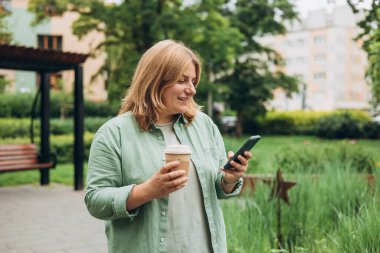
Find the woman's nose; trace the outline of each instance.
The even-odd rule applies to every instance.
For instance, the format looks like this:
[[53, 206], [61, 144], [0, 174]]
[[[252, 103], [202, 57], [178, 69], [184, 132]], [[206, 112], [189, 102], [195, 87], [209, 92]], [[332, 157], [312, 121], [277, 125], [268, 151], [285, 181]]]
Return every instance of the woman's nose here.
[[188, 87], [185, 89], [185, 92], [190, 95], [194, 95], [196, 94], [196, 90], [193, 83], [189, 83]]
[[195, 95], [196, 94], [196, 90], [194, 86], [195, 85], [190, 84], [192, 85], [190, 86], [189, 87], [185, 89], [185, 93], [189, 95]]

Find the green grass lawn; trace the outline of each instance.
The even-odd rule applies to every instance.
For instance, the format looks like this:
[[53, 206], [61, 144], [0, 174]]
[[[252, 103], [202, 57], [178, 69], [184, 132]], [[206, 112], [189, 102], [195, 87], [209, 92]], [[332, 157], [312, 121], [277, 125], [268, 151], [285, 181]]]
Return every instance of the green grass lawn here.
[[[300, 153], [309, 148], [314, 149], [321, 149], [329, 147], [344, 146], [355, 148], [359, 148], [365, 152], [369, 153], [373, 157], [380, 167], [380, 140], [359, 140], [354, 144], [347, 140], [325, 140], [314, 137], [306, 136], [263, 136], [257, 145], [253, 149], [254, 157], [250, 163], [249, 173], [273, 173], [277, 170], [278, 164], [276, 164], [276, 155], [289, 149], [293, 149]], [[0, 174], [0, 186], [27, 184], [39, 184], [39, 171], [35, 170], [32, 171], [5, 173]], [[59, 183], [67, 185], [73, 185], [73, 177], [74, 169], [72, 164], [58, 164], [56, 168], [50, 171], [51, 178], [51, 182], [55, 183]], [[234, 137], [224, 136], [226, 150], [236, 151], [239, 147], [245, 141], [246, 137], [236, 138]]]

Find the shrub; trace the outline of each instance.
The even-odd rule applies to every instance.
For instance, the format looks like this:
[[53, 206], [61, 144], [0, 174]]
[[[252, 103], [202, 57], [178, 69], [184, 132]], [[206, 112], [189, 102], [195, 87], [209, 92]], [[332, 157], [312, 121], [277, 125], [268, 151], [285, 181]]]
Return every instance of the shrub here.
[[[51, 152], [55, 153], [57, 157], [58, 163], [65, 163], [72, 162], [73, 160], [74, 144], [73, 146], [74, 140], [74, 136], [72, 135], [62, 135], [60, 136], [52, 136], [51, 139]], [[84, 154], [84, 159], [88, 161], [89, 152], [91, 144], [94, 135], [95, 134], [86, 132], [84, 136], [84, 147], [85, 145]]]
[[[9, 93], [5, 94], [0, 94], [0, 118], [31, 118], [32, 107], [35, 96], [35, 94]], [[61, 92], [52, 92], [50, 98], [50, 109], [52, 118], [71, 117], [74, 115], [74, 98], [72, 94], [65, 94]], [[112, 117], [117, 115], [120, 104], [116, 103], [110, 104], [107, 102], [95, 102], [84, 100], [84, 110], [86, 116], [95, 117]], [[40, 108], [37, 104], [37, 114]]]
[[[30, 137], [30, 126], [31, 120], [27, 118], [20, 119], [10, 118], [3, 118], [0, 122], [0, 138]], [[51, 119], [50, 124], [50, 133], [53, 135], [61, 135], [72, 134], [74, 131], [74, 123], [72, 117], [64, 120], [58, 119]], [[103, 118], [98, 117], [94, 118], [85, 118], [84, 125], [85, 131], [92, 132], [96, 132], [102, 124], [106, 122], [110, 118]], [[34, 133], [35, 137], [38, 137], [40, 132], [40, 123], [39, 119], [35, 119], [34, 126]]]
[[14, 94], [0, 94], [0, 117], [13, 117], [17, 118], [30, 117], [31, 113], [32, 105], [34, 97], [32, 94], [18, 93]]
[[288, 112], [267, 112], [265, 116], [258, 119], [259, 132], [263, 134], [287, 134], [285, 135], [297, 134], [306, 135], [314, 133], [314, 126], [320, 117], [330, 114], [329, 112], [323, 112], [301, 111], [290, 111]]
[[107, 102], [98, 102], [86, 101], [84, 107], [85, 105], [85, 114], [86, 116], [97, 117], [112, 117], [116, 116], [120, 107], [120, 104], [116, 103], [111, 104]]
[[364, 125], [369, 122], [370, 122], [370, 118], [364, 115], [357, 112], [355, 113], [346, 111], [344, 112], [339, 112], [328, 115], [319, 119], [315, 127], [315, 132], [317, 136], [330, 139], [356, 138], [360, 138], [367, 137], [364, 131]]
[[362, 127], [363, 136], [366, 138], [371, 139], [380, 139], [380, 123], [372, 121], [368, 121], [370, 122], [365, 122]]
[[[8, 138], [25, 137], [29, 137], [30, 135], [30, 119], [25, 118], [23, 119], [16, 119], [4, 118], [6, 119], [1, 119], [0, 124], [0, 138]], [[35, 134], [37, 134], [38, 128], [38, 126], [35, 126]]]

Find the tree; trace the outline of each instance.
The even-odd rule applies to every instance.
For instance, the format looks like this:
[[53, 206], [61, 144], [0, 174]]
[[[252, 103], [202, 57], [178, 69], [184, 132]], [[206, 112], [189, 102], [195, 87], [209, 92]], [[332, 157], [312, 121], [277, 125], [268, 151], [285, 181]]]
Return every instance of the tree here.
[[105, 36], [105, 41], [96, 47], [98, 51], [107, 53], [106, 64], [97, 72], [100, 74], [106, 72], [108, 77], [107, 88], [110, 99], [118, 101], [123, 95], [123, 91], [127, 86], [140, 56], [157, 41], [168, 38], [183, 41], [199, 52], [205, 63], [206, 82], [200, 86], [200, 93], [210, 89], [213, 74], [231, 65], [235, 49], [239, 44], [239, 39], [241, 35], [238, 30], [230, 27], [228, 19], [220, 15], [217, 8], [224, 2], [220, 0], [196, 1], [185, 6], [181, 0], [146, 0], [138, 1], [126, 0], [119, 4], [107, 4], [97, 0], [89, 0], [85, 1], [79, 0], [70, 1], [66, 0], [31, 0], [29, 8], [36, 13], [36, 23], [41, 22], [46, 16], [43, 11], [45, 5], [56, 6], [58, 12], [71, 11], [77, 11], [80, 15], [73, 25], [73, 32], [80, 37], [92, 31], [102, 32]]
[[196, 27], [193, 31], [193, 36], [191, 40], [189, 40], [192, 46], [201, 56], [203, 60], [203, 73], [202, 85], [199, 86], [198, 91], [198, 98], [205, 100], [207, 99], [207, 111], [210, 117], [212, 116], [213, 106], [213, 97], [218, 94], [219, 90], [228, 88], [221, 83], [217, 81], [217, 76], [233, 68], [235, 58], [241, 47], [243, 36], [237, 28], [232, 26], [228, 17], [223, 16], [221, 11], [224, 1], [213, 0], [209, 1], [200, 1], [198, 4], [194, 4], [192, 7], [197, 14], [191, 16], [193, 21], [196, 16], [198, 21]]
[[3, 8], [0, 2], [0, 44], [9, 44], [12, 40], [12, 35], [8, 28], [6, 17], [10, 15], [10, 12]]
[[[371, 0], [371, 8], [367, 10], [363, 10], [364, 14], [364, 18], [357, 23], [360, 28], [362, 28], [362, 32], [356, 37], [356, 40], [363, 40], [363, 44], [362, 47], [366, 52], [368, 56], [368, 66], [366, 74], [369, 79], [371, 83], [372, 91], [372, 102], [374, 109], [378, 108], [380, 105], [380, 0]], [[364, 1], [360, 0], [352, 1], [354, 0], [347, 0], [347, 2], [350, 6], [354, 13], [360, 12], [359, 6]]]
[[241, 51], [235, 56], [235, 64], [231, 74], [222, 78], [230, 87], [226, 93], [227, 100], [231, 108], [237, 112], [237, 135], [243, 134], [243, 118], [254, 113], [261, 113], [265, 112], [265, 103], [273, 98], [273, 93], [274, 89], [281, 87], [289, 94], [294, 91], [297, 91], [297, 79], [283, 73], [280, 69], [282, 61], [280, 55], [271, 49], [263, 46], [258, 42], [257, 37], [269, 34], [282, 34], [286, 32], [284, 21], [295, 19], [298, 15], [294, 10], [294, 6], [287, 0], [272, 1], [268, 0], [238, 0], [235, 8], [227, 12], [230, 17], [234, 26], [237, 27], [244, 36], [243, 47]]

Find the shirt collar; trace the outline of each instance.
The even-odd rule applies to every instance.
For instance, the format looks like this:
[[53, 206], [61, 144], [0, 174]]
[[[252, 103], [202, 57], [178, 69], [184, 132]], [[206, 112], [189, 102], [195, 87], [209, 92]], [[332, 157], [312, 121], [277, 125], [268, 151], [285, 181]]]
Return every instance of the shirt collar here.
[[[174, 121], [174, 125], [179, 124], [186, 124], [184, 125], [188, 124], [188, 120], [186, 118], [183, 114], [177, 114], [175, 117]], [[151, 122], [149, 128], [149, 129], [153, 129], [156, 130], [157, 128], [157, 127], [154, 122]]]

